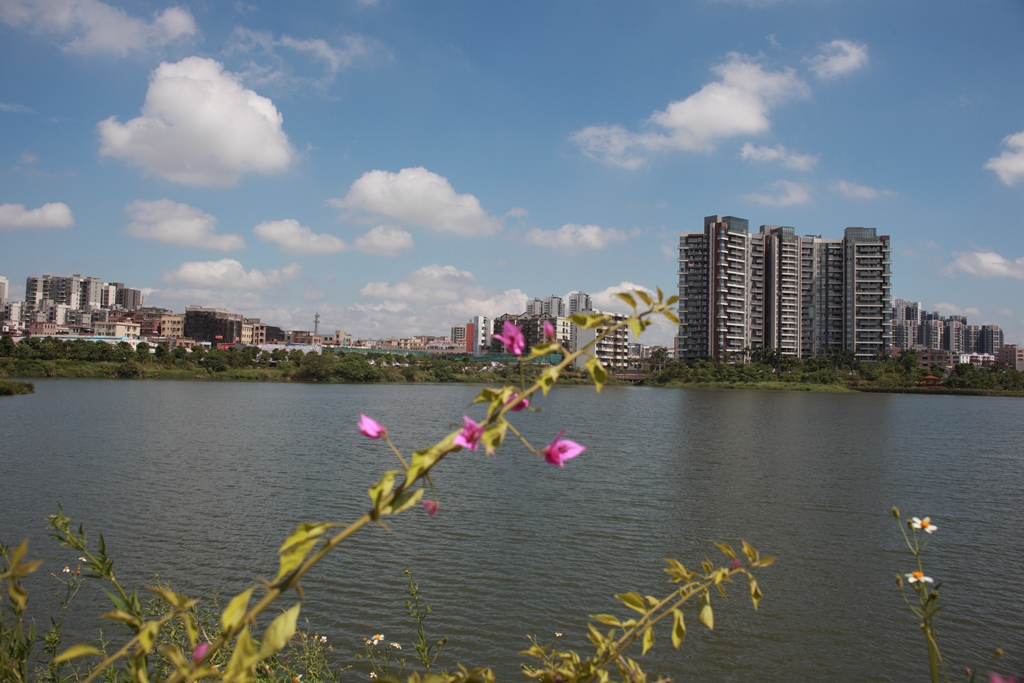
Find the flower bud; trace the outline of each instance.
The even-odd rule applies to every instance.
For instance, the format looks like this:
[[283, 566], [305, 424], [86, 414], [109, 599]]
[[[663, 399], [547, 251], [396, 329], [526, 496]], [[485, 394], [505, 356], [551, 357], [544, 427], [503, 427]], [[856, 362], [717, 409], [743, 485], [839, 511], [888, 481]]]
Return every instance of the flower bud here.
[[900, 515], [900, 513], [897, 507], [893, 505], [892, 512], [895, 518], [899, 519]]

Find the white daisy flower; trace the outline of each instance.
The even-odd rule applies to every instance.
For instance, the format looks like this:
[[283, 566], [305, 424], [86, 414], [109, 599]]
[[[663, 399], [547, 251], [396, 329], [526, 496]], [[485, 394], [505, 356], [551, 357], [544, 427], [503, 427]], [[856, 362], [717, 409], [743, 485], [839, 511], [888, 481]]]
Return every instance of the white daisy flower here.
[[912, 528], [919, 530], [923, 530], [930, 534], [937, 531], [937, 527], [931, 523], [929, 517], [925, 517], [923, 520], [916, 517], [912, 517]]
[[932, 578], [925, 576], [923, 572], [919, 571], [914, 571], [916, 572], [908, 573], [905, 575], [909, 583], [915, 583], [919, 582], [924, 583], [932, 583], [934, 582]]

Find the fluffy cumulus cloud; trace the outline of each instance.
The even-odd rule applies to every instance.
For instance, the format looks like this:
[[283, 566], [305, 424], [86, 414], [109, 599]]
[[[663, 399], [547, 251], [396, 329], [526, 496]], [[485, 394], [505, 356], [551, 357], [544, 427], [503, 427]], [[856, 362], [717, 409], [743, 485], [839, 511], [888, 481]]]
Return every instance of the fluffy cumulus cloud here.
[[[623, 281], [591, 295], [592, 306], [597, 310], [608, 312], [631, 313], [632, 309], [624, 302], [614, 295], [618, 293], [640, 290], [647, 292], [653, 297], [657, 297], [655, 290], [646, 286], [627, 281]], [[642, 344], [672, 347], [677, 328], [664, 318], [652, 318], [652, 325], [639, 340]], [[666, 298], [675, 292], [665, 292]]]
[[984, 168], [994, 171], [1003, 183], [1012, 187], [1015, 183], [1024, 178], [1024, 130], [1004, 138], [1003, 143], [1007, 148], [998, 156], [990, 158]]
[[72, 212], [66, 204], [59, 202], [45, 204], [39, 208], [28, 210], [21, 204], [0, 204], [0, 231], [24, 229], [46, 230], [51, 229], [65, 229], [75, 224]]
[[819, 79], [830, 80], [850, 74], [864, 67], [868, 62], [868, 49], [866, 45], [847, 40], [835, 40], [821, 46], [819, 54], [807, 59], [808, 67]]
[[242, 86], [237, 76], [225, 71], [222, 64], [211, 59], [190, 57], [176, 63], [162, 63], [152, 74], [141, 116], [123, 123], [112, 116], [96, 125], [101, 143], [100, 154], [125, 160], [147, 172], [178, 183], [202, 186], [232, 186], [246, 172], [273, 173], [284, 171], [296, 155], [282, 127], [283, 118], [270, 100]]
[[376, 170], [367, 172], [353, 183], [344, 198], [331, 200], [332, 205], [350, 212], [389, 218], [409, 226], [424, 227], [465, 236], [493, 234], [502, 228], [500, 220], [485, 211], [476, 197], [470, 194], [457, 194], [447, 179], [422, 167], [401, 169], [398, 173]]
[[567, 224], [556, 230], [542, 230], [535, 228], [528, 231], [524, 236], [524, 240], [528, 243], [558, 250], [571, 252], [588, 249], [602, 249], [610, 243], [625, 241], [630, 235], [623, 231], [612, 228], [602, 228], [596, 225]]
[[811, 171], [818, 161], [818, 156], [800, 154], [789, 150], [781, 144], [774, 147], [760, 147], [748, 142], [743, 145], [740, 154], [742, 159], [753, 162], [777, 162], [784, 167], [804, 171]]
[[620, 126], [591, 126], [573, 133], [571, 138], [587, 156], [627, 168], [636, 168], [645, 164], [652, 153], [669, 150], [708, 152], [712, 150], [716, 141], [738, 135], [760, 134], [770, 129], [771, 123], [768, 116], [772, 107], [791, 99], [806, 97], [811, 91], [792, 69], [768, 71], [753, 58], [730, 52], [725, 62], [711, 69], [720, 79], [705, 85], [697, 92], [682, 100], [671, 102], [665, 110], [655, 112], [647, 122], [662, 129], [655, 132], [632, 132]]
[[769, 186], [773, 190], [773, 194], [754, 193], [743, 196], [746, 200], [769, 206], [782, 207], [807, 203], [811, 199], [809, 189], [804, 185], [784, 180], [779, 180]]
[[105, 53], [123, 56], [132, 51], [143, 51], [157, 48], [196, 35], [197, 29], [193, 16], [186, 8], [174, 6], [157, 13], [150, 21], [131, 16], [123, 10], [96, 0], [1, 0], [0, 5], [0, 21], [35, 34], [56, 36], [63, 40], [63, 48], [68, 51], [87, 54]]
[[933, 305], [934, 310], [939, 312], [946, 316], [956, 315], [960, 315], [976, 319], [983, 318], [984, 314], [981, 310], [975, 307], [970, 307], [964, 308], [948, 302], [940, 302]]
[[242, 237], [235, 235], [222, 235], [216, 233], [216, 218], [195, 207], [167, 199], [150, 201], [139, 200], [128, 204], [124, 209], [132, 221], [125, 231], [132, 236], [151, 239], [176, 246], [196, 247], [228, 251], [246, 248]]
[[414, 245], [412, 235], [408, 232], [394, 226], [386, 225], [380, 225], [373, 228], [365, 234], [357, 238], [353, 243], [356, 248], [366, 253], [385, 255], [395, 255], [402, 251], [412, 249]]
[[829, 189], [852, 199], [874, 199], [880, 196], [895, 196], [894, 192], [887, 190], [880, 190], [867, 186], [843, 180], [839, 180], [829, 184]]
[[954, 260], [947, 268], [948, 272], [959, 271], [981, 277], [1008, 277], [1024, 281], [1024, 256], [1011, 261], [996, 252], [988, 251], [976, 251], [974, 252], [953, 252]]
[[450, 265], [443, 266], [432, 264], [421, 268], [411, 273], [404, 279], [392, 285], [388, 282], [370, 282], [360, 290], [360, 294], [367, 298], [406, 302], [450, 302], [459, 300], [468, 292], [477, 291], [476, 277], [469, 271], [460, 270]]
[[297, 263], [293, 263], [282, 269], [261, 271], [254, 269], [247, 272], [239, 261], [226, 258], [218, 261], [188, 262], [181, 264], [177, 269], [165, 271], [162, 277], [163, 282], [185, 285], [191, 287], [211, 289], [260, 290], [275, 287], [298, 277], [302, 269]]
[[311, 229], [301, 225], [295, 218], [275, 221], [266, 221], [256, 226], [253, 231], [260, 240], [278, 244], [282, 252], [290, 254], [327, 254], [343, 251], [348, 248], [344, 241], [332, 235], [313, 233]]

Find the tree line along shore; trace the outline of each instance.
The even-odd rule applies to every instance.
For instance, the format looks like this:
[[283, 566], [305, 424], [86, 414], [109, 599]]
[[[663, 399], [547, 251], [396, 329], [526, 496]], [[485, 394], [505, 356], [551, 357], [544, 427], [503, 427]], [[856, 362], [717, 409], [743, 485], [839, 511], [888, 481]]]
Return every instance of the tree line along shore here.
[[[321, 354], [282, 349], [263, 351], [256, 347], [222, 350], [151, 348], [143, 342], [134, 350], [127, 344], [112, 345], [81, 340], [67, 341], [51, 338], [30, 338], [15, 344], [9, 337], [0, 338], [0, 378], [92, 378], [379, 383], [383, 382], [492, 383], [519, 382], [518, 364], [483, 363], [465, 355], [427, 356], [341, 352]], [[664, 387], [821, 391], [827, 392], [872, 391], [903, 393], [941, 393], [1024, 396], [1024, 373], [999, 367], [981, 368], [964, 364], [948, 370], [939, 366], [921, 367], [912, 351], [897, 357], [885, 356], [874, 362], [860, 362], [847, 353], [836, 352], [820, 358], [796, 359], [765, 349], [752, 352], [747, 362], [721, 363], [704, 359], [689, 363], [659, 358], [634, 375], [621, 374], [609, 383]], [[562, 384], [589, 384], [587, 373], [568, 373]], [[32, 385], [17, 387], [7, 379], [0, 394], [29, 393]], [[526, 364], [527, 379], [541, 371], [542, 365]]]

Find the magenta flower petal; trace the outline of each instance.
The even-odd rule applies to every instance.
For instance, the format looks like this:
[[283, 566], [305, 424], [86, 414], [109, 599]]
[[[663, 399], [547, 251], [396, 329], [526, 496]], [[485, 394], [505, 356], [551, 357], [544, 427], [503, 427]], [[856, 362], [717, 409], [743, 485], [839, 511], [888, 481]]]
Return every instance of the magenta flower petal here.
[[421, 502], [422, 506], [426, 509], [428, 516], [431, 517], [435, 515], [438, 509], [438, 504], [431, 500], [422, 500]]
[[544, 324], [544, 334], [547, 339], [554, 339], [555, 335], [555, 330], [554, 326], [550, 320], [546, 320]]
[[456, 437], [453, 443], [458, 446], [476, 451], [483, 433], [483, 428], [470, 418], [464, 415], [464, 428]]
[[206, 653], [209, 648], [209, 643], [205, 642], [200, 642], [202, 643], [197, 644], [193, 651], [192, 655], [193, 661], [200, 661], [204, 657]]
[[737, 569], [741, 566], [741, 562], [739, 559], [735, 559], [732, 563], [730, 568], [734, 570]]
[[507, 351], [515, 355], [521, 355], [525, 349], [525, 339], [520, 328], [513, 323], [506, 320], [503, 325], [503, 332], [499, 335], [493, 335], [493, 338], [502, 342], [505, 346]]
[[529, 407], [530, 403], [528, 398], [519, 399], [519, 394], [515, 392], [506, 404], [511, 406], [509, 409], [514, 412], [518, 412]]
[[989, 683], [1017, 683], [1017, 678], [1013, 676], [1004, 677], [994, 672], [989, 672]]
[[565, 461], [575, 457], [587, 449], [586, 447], [567, 439], [561, 438], [565, 431], [564, 428], [549, 446], [542, 450], [546, 461], [551, 464], [563, 467]]
[[358, 424], [359, 430], [363, 435], [376, 440], [386, 433], [386, 428], [378, 422], [362, 413], [360, 413], [360, 420]]

